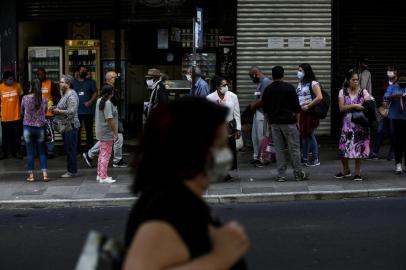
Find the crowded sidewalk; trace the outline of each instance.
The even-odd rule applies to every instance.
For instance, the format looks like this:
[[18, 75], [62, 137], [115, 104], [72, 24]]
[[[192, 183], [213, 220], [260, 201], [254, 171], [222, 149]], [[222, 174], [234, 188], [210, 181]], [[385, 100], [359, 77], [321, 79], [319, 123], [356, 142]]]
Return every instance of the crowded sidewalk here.
[[[207, 200], [212, 203], [243, 202], [261, 202], [308, 199], [335, 199], [363, 197], [396, 196], [404, 195], [406, 190], [406, 175], [395, 175], [393, 171], [393, 163], [385, 159], [365, 162], [363, 168], [366, 180], [359, 182], [344, 179], [340, 180], [334, 178], [335, 173], [340, 170], [340, 163], [337, 157], [337, 150], [334, 145], [322, 145], [320, 153], [321, 166], [306, 168], [310, 175], [310, 179], [306, 181], [295, 182], [292, 177], [288, 177], [287, 182], [276, 182], [276, 165], [272, 164], [261, 168], [257, 168], [250, 164], [251, 152], [239, 152], [239, 169], [231, 174], [234, 178], [230, 181], [211, 185], [206, 195]], [[109, 185], [101, 185], [95, 181], [96, 169], [87, 167], [83, 159], [78, 159], [78, 177], [69, 179], [62, 179], [57, 177], [64, 171], [65, 157], [60, 156], [49, 161], [51, 170], [49, 171], [50, 181], [46, 183], [39, 181], [31, 183], [24, 180], [25, 175], [24, 164], [21, 160], [14, 159], [2, 160], [0, 164], [0, 201], [1, 207], [46, 207], [83, 206], [102, 205], [130, 205], [135, 197], [130, 193], [129, 188], [134, 178], [132, 168], [111, 168], [111, 175], [117, 179], [116, 183]], [[130, 161], [132, 157], [127, 153], [125, 157]], [[293, 175], [289, 170], [287, 175]]]

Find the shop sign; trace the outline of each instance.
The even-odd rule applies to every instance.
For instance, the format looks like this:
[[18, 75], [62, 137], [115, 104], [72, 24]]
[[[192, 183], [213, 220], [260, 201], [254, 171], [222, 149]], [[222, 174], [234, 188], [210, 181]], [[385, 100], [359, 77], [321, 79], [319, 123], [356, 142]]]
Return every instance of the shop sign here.
[[235, 46], [235, 37], [233, 36], [219, 36], [219, 46], [225, 47], [230, 46]]
[[327, 47], [326, 42], [326, 38], [322, 37], [311, 37], [310, 40], [310, 47], [314, 49], [323, 49]]
[[38, 58], [46, 58], [47, 56], [47, 52], [46, 48], [39, 48], [35, 50], [35, 57]]
[[71, 47], [95, 47], [99, 46], [99, 40], [65, 40], [65, 45]]
[[201, 8], [197, 8], [197, 12], [195, 24], [195, 48], [200, 49], [204, 48], [203, 47], [203, 9]]
[[301, 49], [305, 47], [304, 44], [304, 37], [289, 37], [288, 40], [288, 47], [294, 49]]
[[268, 40], [268, 48], [273, 49], [280, 49], [284, 48], [284, 38], [282, 37], [270, 37]]

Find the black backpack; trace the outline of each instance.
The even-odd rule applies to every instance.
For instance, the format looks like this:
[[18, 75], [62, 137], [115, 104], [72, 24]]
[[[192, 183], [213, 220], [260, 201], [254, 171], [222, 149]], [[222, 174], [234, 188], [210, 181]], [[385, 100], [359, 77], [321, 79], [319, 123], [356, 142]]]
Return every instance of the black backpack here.
[[[327, 116], [331, 103], [330, 95], [325, 91], [320, 83], [319, 84], [321, 89], [322, 97], [322, 101], [310, 109], [310, 113], [313, 114], [311, 115], [318, 119], [325, 119]], [[311, 86], [310, 85], [310, 90], [312, 98], [313, 100], [314, 98], [314, 94]]]

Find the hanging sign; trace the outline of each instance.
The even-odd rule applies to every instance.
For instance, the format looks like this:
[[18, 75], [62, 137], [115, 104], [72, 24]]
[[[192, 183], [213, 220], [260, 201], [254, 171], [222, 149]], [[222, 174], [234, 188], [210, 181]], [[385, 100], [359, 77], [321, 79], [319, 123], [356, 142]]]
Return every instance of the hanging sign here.
[[198, 49], [203, 49], [203, 9], [201, 8], [197, 8], [197, 14], [195, 24], [195, 47]]

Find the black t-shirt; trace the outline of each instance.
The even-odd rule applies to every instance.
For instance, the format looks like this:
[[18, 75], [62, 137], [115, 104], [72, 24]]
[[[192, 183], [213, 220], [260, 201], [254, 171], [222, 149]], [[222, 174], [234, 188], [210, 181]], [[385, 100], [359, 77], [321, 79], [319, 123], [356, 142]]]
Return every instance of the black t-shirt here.
[[[190, 253], [192, 259], [208, 254], [212, 248], [208, 229], [210, 224], [217, 227], [221, 224], [212, 217], [210, 209], [204, 201], [197, 196], [183, 184], [174, 184], [173, 186], [165, 188], [159, 190], [155, 189], [143, 193], [135, 204], [129, 216], [125, 238], [126, 246], [129, 247], [137, 230], [143, 223], [154, 220], [163, 221], [171, 225], [179, 234], [185, 243]], [[247, 269], [244, 259], [231, 268], [232, 270]]]
[[263, 94], [262, 99], [263, 107], [264, 111], [267, 115], [271, 124], [292, 124], [296, 123], [296, 114], [300, 113], [301, 109], [296, 91], [294, 87], [290, 84], [282, 81], [275, 81], [266, 88]]

